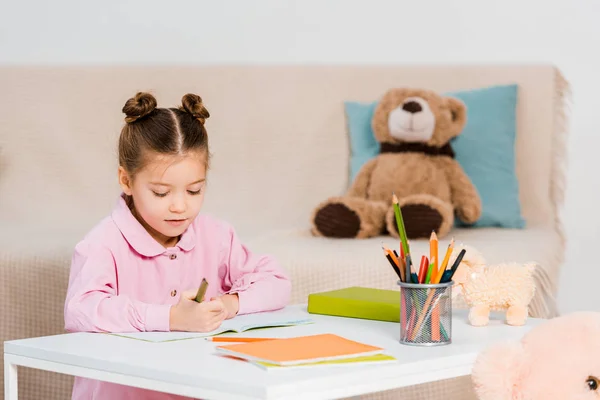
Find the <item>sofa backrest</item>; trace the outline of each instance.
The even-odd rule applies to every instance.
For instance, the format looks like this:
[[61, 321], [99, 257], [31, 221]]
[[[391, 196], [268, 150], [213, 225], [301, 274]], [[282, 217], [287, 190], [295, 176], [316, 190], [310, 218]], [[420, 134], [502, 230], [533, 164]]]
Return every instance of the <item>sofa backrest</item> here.
[[315, 205], [330, 196], [342, 194], [348, 185], [350, 152], [343, 105], [344, 100], [374, 101], [392, 86], [413, 86], [448, 91], [514, 83], [519, 85], [518, 123], [516, 155], [522, 210], [528, 224], [557, 224], [557, 211], [562, 202], [563, 114], [562, 103], [567, 86], [555, 68], [547, 65], [508, 66], [475, 65], [471, 66], [253, 66], [149, 67], [5, 67], [0, 69], [0, 217], [3, 232], [7, 226], [28, 230], [32, 228], [80, 236], [111, 210], [118, 196], [116, 152], [117, 137], [124, 122], [121, 109], [126, 100], [138, 91], [151, 91], [157, 97], [159, 106], [178, 106], [183, 93], [192, 92], [202, 96], [211, 116], [206, 123], [213, 155], [205, 211], [230, 220], [244, 234], [260, 233], [270, 229], [308, 226], [310, 214]]

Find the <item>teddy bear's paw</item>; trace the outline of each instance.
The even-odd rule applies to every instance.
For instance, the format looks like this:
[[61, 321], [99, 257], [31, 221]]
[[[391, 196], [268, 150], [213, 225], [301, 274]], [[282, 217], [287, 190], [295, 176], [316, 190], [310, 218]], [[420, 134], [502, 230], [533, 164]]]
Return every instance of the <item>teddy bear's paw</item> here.
[[[408, 196], [399, 200], [399, 203], [408, 239], [429, 238], [433, 230], [440, 238], [445, 236], [450, 230], [454, 221], [454, 213], [452, 205], [441, 200], [431, 195], [423, 194]], [[389, 232], [394, 236], [398, 237], [398, 230], [393, 208], [390, 208], [386, 217], [386, 224]]]
[[313, 234], [323, 236], [335, 238], [366, 238], [375, 236], [380, 234], [383, 230], [385, 218], [385, 213], [388, 207], [386, 203], [368, 200], [363, 198], [347, 197], [336, 197], [330, 199], [319, 206], [316, 210], [312, 219], [313, 225]]
[[315, 233], [328, 237], [343, 238], [352, 238], [356, 237], [360, 229], [361, 222], [358, 214], [343, 203], [331, 203], [325, 205], [317, 211], [313, 220]]
[[521, 326], [525, 324], [528, 316], [528, 311], [527, 307], [519, 306], [512, 306], [507, 309], [506, 314], [506, 324], [514, 326]]

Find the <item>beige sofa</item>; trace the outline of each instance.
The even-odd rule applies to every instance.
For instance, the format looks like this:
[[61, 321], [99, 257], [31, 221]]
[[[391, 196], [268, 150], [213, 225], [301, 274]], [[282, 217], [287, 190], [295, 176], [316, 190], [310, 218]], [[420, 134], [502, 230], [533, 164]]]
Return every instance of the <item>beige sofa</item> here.
[[[116, 139], [124, 119], [120, 110], [126, 99], [140, 89], [155, 92], [160, 106], [176, 106], [186, 91], [201, 94], [212, 115], [207, 123], [213, 156], [205, 211], [231, 221], [254, 250], [274, 253], [293, 276], [293, 303], [305, 302], [310, 292], [356, 285], [395, 289], [395, 278], [381, 253], [380, 242], [398, 243], [390, 238], [359, 240], [333, 240], [313, 237], [307, 232], [310, 213], [316, 204], [331, 195], [342, 194], [348, 184], [349, 146], [343, 107], [343, 100], [372, 101], [393, 86], [420, 86], [442, 91], [473, 88], [502, 83], [519, 84], [518, 127], [516, 155], [522, 210], [529, 226], [524, 230], [490, 229], [454, 230], [456, 240], [480, 249], [489, 261], [538, 261], [538, 294], [531, 307], [532, 315], [548, 317], [556, 314], [554, 298], [566, 243], [559, 214], [563, 199], [566, 122], [567, 83], [552, 65], [501, 66], [478, 65], [474, 66], [357, 66], [123, 67], [93, 67], [3, 68], [0, 72], [0, 303], [1, 311], [0, 340], [63, 333], [63, 304], [72, 249], [81, 236], [112, 209], [118, 194], [116, 178]], [[71, 378], [50, 373], [20, 370], [21, 399], [69, 399]], [[468, 377], [370, 396], [413, 398], [470, 398], [470, 381]], [[427, 242], [413, 241], [413, 252], [427, 252]]]

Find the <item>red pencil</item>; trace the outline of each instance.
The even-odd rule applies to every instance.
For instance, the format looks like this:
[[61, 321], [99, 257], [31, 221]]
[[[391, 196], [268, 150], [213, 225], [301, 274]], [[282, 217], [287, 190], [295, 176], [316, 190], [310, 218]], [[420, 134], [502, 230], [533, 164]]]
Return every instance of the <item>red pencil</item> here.
[[418, 275], [418, 279], [419, 283], [424, 283], [426, 278], [427, 271], [429, 263], [428, 259], [424, 254], [421, 259], [420, 267]]

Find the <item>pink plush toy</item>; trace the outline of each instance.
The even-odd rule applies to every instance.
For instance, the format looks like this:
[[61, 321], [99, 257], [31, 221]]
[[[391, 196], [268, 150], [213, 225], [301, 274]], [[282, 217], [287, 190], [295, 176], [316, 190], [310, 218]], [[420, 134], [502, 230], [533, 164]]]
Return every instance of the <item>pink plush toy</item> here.
[[577, 312], [546, 321], [532, 329], [519, 342], [498, 344], [486, 349], [478, 356], [472, 371], [472, 378], [479, 400], [600, 400], [600, 312]]

